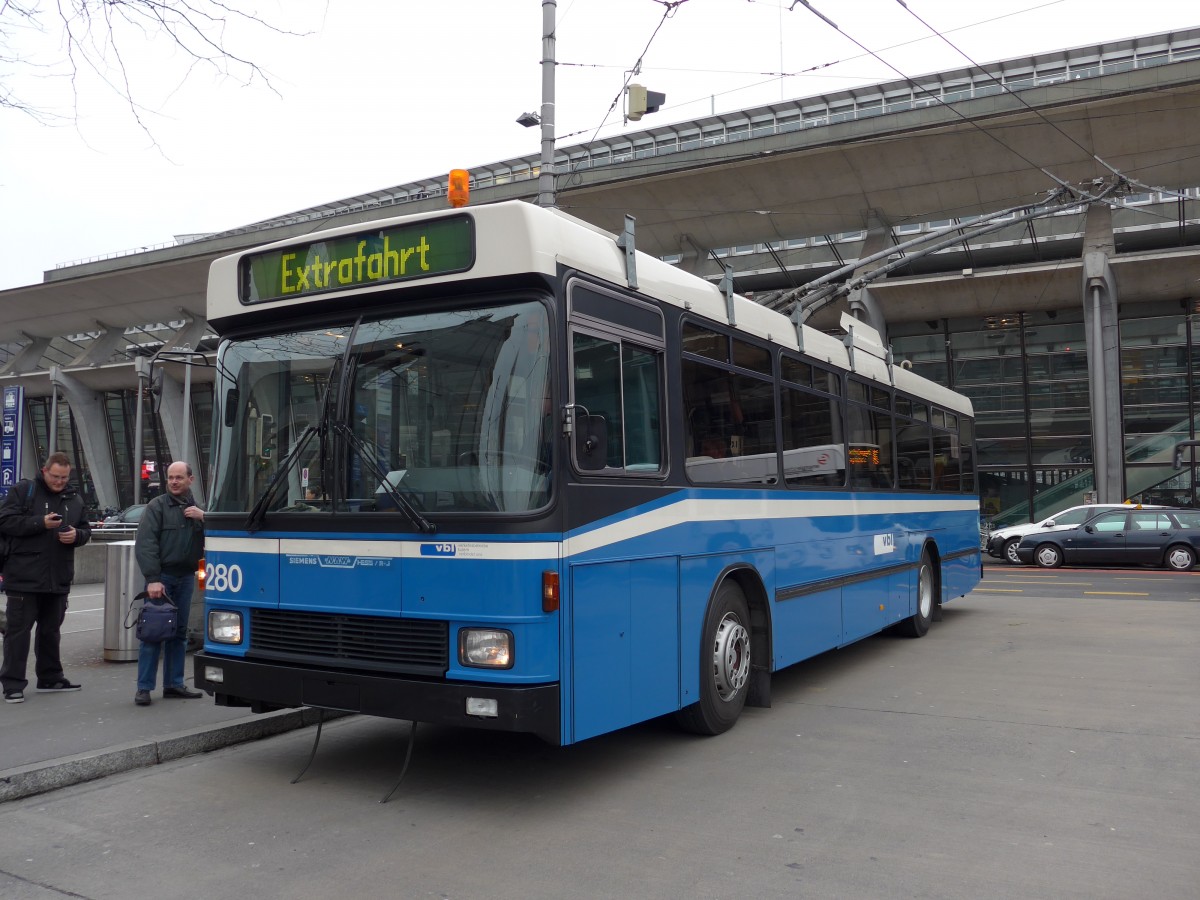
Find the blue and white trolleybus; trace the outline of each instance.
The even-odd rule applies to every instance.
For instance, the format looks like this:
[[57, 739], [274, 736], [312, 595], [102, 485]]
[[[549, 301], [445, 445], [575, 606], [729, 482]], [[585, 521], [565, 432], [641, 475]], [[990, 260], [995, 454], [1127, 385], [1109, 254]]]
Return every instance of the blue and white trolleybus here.
[[919, 638], [938, 617], [942, 604], [971, 590], [981, 575], [970, 401], [891, 362], [878, 333], [844, 316], [845, 338], [824, 334], [655, 259], [564, 213], [512, 201], [339, 228], [231, 255], [212, 263], [207, 316], [220, 335], [208, 520], [205, 649], [195, 657], [195, 683], [222, 704], [262, 711], [302, 705], [424, 722], [529, 732], [562, 746], [670, 712], [689, 730], [712, 735], [732, 727], [745, 705], [769, 705], [772, 672], [891, 627]]

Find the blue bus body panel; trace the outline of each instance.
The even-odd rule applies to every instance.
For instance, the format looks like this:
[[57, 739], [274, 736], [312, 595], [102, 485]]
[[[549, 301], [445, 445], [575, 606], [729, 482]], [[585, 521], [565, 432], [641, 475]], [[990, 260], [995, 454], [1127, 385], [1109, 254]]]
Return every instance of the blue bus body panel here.
[[[435, 541], [411, 535], [209, 533], [207, 606], [248, 612], [253, 608], [444, 621], [449, 624], [447, 682], [520, 686], [559, 685], [561, 743], [567, 744], [680, 709], [698, 700], [704, 655], [701, 638], [707, 605], [717, 584], [732, 571], [760, 588], [772, 641], [769, 668], [778, 669], [875, 633], [915, 613], [917, 570], [923, 549], [931, 543], [940, 559], [943, 603], [970, 590], [980, 578], [976, 498], [962, 495], [859, 495], [690, 489], [676, 493], [564, 535], [438, 535]], [[514, 635], [514, 665], [508, 669], [466, 668], [458, 659], [458, 633], [463, 626], [506, 629]], [[541, 575], [549, 570], [561, 577], [560, 610], [542, 612]], [[207, 653], [246, 658], [248, 647], [208, 643]]]
[[680, 705], [678, 640], [679, 612], [676, 559], [655, 558], [571, 566], [571, 600], [572, 628], [570, 687], [564, 691], [564, 726], [570, 730], [569, 743], [677, 710]]

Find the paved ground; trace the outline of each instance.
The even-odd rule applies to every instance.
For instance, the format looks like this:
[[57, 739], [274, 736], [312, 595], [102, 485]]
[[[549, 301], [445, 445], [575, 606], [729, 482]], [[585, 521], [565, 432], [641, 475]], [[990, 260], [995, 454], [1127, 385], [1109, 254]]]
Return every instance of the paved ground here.
[[[636, 897], [640, 900], [771, 898], [1050, 898], [1195, 900], [1200, 879], [1200, 642], [1200, 576], [1149, 570], [1040, 570], [990, 565], [980, 589], [952, 604], [923, 640], [878, 636], [790, 668], [773, 678], [773, 708], [747, 710], [735, 729], [712, 740], [680, 733], [666, 717], [560, 749], [523, 735], [420, 726], [410, 768], [389, 803], [379, 804], [404, 767], [408, 723], [358, 716], [333, 722], [303, 779], [291, 783], [310, 756], [313, 728], [144, 767], [0, 805], [0, 896], [7, 900], [127, 900], [131, 898], [237, 900], [249, 893], [300, 900], [356, 897], [548, 900]], [[120, 709], [138, 712], [129, 700], [132, 674], [120, 673]], [[0, 705], [0, 747], [5, 740], [9, 709]], [[174, 714], [159, 701], [148, 712]]]
[[[149, 708], [135, 706], [136, 662], [107, 662], [104, 658], [104, 584], [81, 584], [73, 589], [61, 644], [66, 677], [82, 686], [80, 693], [42, 694], [35, 693], [32, 659], [29, 668], [30, 683], [24, 704], [0, 704], [0, 801], [33, 794], [94, 778], [300, 727], [307, 722], [298, 710], [255, 716], [243, 709], [218, 708], [208, 695], [192, 700], [163, 700], [160, 685]], [[190, 653], [185, 670], [189, 686], [193, 678]]]

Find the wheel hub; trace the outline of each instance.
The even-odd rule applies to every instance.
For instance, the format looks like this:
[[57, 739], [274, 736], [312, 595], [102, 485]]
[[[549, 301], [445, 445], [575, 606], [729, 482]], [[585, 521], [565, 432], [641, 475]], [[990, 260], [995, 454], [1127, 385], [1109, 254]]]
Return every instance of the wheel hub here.
[[748, 678], [750, 666], [749, 632], [733, 614], [727, 614], [721, 622], [716, 632], [713, 663], [716, 689], [722, 700], [731, 700], [745, 684]]

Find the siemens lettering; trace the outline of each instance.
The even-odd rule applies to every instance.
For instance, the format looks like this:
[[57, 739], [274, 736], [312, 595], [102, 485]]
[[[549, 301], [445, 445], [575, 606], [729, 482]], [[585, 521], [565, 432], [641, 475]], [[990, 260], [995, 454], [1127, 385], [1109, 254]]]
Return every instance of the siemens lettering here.
[[420, 273], [428, 273], [430, 269], [427, 255], [430, 248], [425, 236], [421, 235], [416, 245], [398, 249], [391, 247], [389, 235], [383, 238], [383, 248], [378, 252], [366, 254], [367, 240], [359, 240], [356, 254], [352, 257], [335, 258], [323, 261], [318, 252], [310, 264], [295, 266], [297, 253], [282, 254], [280, 284], [282, 294], [287, 295], [302, 292], [306, 290], [358, 285], [370, 282], [404, 277], [410, 273], [408, 267], [411, 258], [416, 254]]

